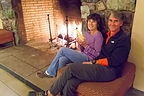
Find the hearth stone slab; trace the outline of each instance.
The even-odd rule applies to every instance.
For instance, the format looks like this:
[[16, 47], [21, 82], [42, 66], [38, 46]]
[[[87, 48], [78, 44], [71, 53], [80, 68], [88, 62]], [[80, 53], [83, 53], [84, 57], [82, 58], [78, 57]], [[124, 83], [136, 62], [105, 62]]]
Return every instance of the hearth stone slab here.
[[53, 59], [55, 57], [56, 53], [48, 51], [50, 52], [41, 52], [43, 51], [24, 45], [20, 45], [22, 46], [15, 46], [8, 48], [4, 49], [0, 49], [0, 68], [4, 69], [5, 70], [23, 82], [27, 85], [34, 89], [34, 90], [39, 91], [43, 91], [49, 89], [51, 85], [56, 79], [57, 78], [46, 78], [42, 79], [38, 77], [37, 78], [36, 72], [43, 70], [41, 71], [43, 71], [47, 69], [50, 63]]

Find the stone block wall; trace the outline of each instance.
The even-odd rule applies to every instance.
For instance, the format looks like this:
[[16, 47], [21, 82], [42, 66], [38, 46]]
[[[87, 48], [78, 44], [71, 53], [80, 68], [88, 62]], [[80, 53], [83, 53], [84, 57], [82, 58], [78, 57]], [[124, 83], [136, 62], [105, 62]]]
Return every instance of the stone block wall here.
[[12, 7], [11, 0], [0, 0], [0, 18], [2, 21], [1, 20], [3, 28], [3, 29], [11, 31], [15, 33], [14, 35], [16, 44], [18, 44], [19, 40], [18, 33], [17, 35], [17, 30], [16, 19], [15, 12]]
[[118, 10], [122, 11], [125, 15], [125, 19], [123, 29], [128, 35], [131, 35], [131, 31], [133, 22], [133, 18], [135, 10], [136, 0], [81, 0], [82, 4], [81, 9], [81, 17], [83, 20], [83, 29], [82, 27], [83, 32], [87, 31], [86, 22], [86, 18], [89, 14], [93, 13], [97, 13], [101, 15], [104, 19], [105, 17], [105, 22], [107, 25], [107, 21], [108, 15], [111, 9], [112, 10]]

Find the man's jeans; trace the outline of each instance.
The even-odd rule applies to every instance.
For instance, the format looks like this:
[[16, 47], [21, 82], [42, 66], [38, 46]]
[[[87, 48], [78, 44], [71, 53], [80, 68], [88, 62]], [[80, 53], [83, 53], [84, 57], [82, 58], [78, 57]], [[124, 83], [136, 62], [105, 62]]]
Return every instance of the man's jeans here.
[[62, 93], [62, 96], [77, 96], [77, 94], [76, 90], [79, 84], [83, 82], [104, 82], [113, 80], [118, 77], [116, 75], [116, 74], [112, 67], [105, 66], [98, 64], [84, 64], [70, 63], [63, 72], [58, 79], [54, 82], [50, 88], [51, 95], [52, 94], [54, 95], [52, 96], [57, 96], [57, 95], [59, 92]]
[[67, 64], [72, 63], [76, 63], [81, 64], [81, 62], [88, 62], [89, 61], [88, 56], [84, 54], [71, 49], [69, 48], [64, 47], [60, 48], [60, 49], [56, 56], [52, 62], [49, 67], [46, 71], [46, 73], [47, 73], [52, 76], [56, 77], [57, 75], [57, 70], [63, 67]]

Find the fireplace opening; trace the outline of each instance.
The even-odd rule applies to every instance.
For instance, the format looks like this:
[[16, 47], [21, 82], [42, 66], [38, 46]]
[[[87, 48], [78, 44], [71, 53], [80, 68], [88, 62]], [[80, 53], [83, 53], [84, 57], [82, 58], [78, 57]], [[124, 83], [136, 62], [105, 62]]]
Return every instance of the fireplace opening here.
[[[62, 35], [67, 35], [67, 30], [68, 30], [68, 33], [70, 37], [74, 37], [75, 39], [75, 29], [78, 28], [80, 32], [81, 30], [81, 10], [80, 12], [81, 1], [79, 0], [24, 0], [16, 1], [18, 0], [13, 0], [14, 4], [15, 4], [15, 8], [14, 8], [17, 15], [17, 20], [21, 20], [17, 22], [19, 23], [18, 27], [21, 27], [18, 29], [20, 40], [21, 41], [25, 43], [45, 42], [49, 42], [50, 36], [50, 30], [52, 38], [56, 40], [61, 39], [57, 37], [61, 34]], [[66, 18], [67, 16], [68, 24], [67, 24], [66, 23]], [[48, 13], [49, 15], [49, 22], [48, 19]], [[68, 27], [68, 29], [67, 29], [67, 25], [69, 26]], [[24, 18], [22, 19], [19, 18]], [[22, 26], [23, 24], [23, 28]]]
[[73, 42], [74, 44], [76, 49], [76, 43], [75, 38], [77, 37], [76, 28], [81, 32], [81, 16], [80, 11], [81, 1], [79, 0], [59, 0], [59, 3], [63, 19], [62, 17], [61, 20], [62, 18], [62, 22], [60, 23], [62, 23], [59, 27], [57, 31], [58, 43], [59, 45], [69, 47]]

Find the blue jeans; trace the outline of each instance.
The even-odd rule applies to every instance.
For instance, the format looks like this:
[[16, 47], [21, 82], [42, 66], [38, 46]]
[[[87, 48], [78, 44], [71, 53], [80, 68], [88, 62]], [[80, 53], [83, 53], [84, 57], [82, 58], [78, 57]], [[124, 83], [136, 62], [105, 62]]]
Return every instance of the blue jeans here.
[[63, 67], [67, 64], [72, 63], [76, 63], [81, 64], [81, 62], [88, 62], [89, 61], [88, 56], [82, 53], [76, 51], [72, 49], [64, 47], [60, 48], [60, 49], [56, 56], [52, 62], [49, 67], [46, 71], [46, 73], [47, 73], [52, 76], [56, 77], [57, 75], [57, 70]]

